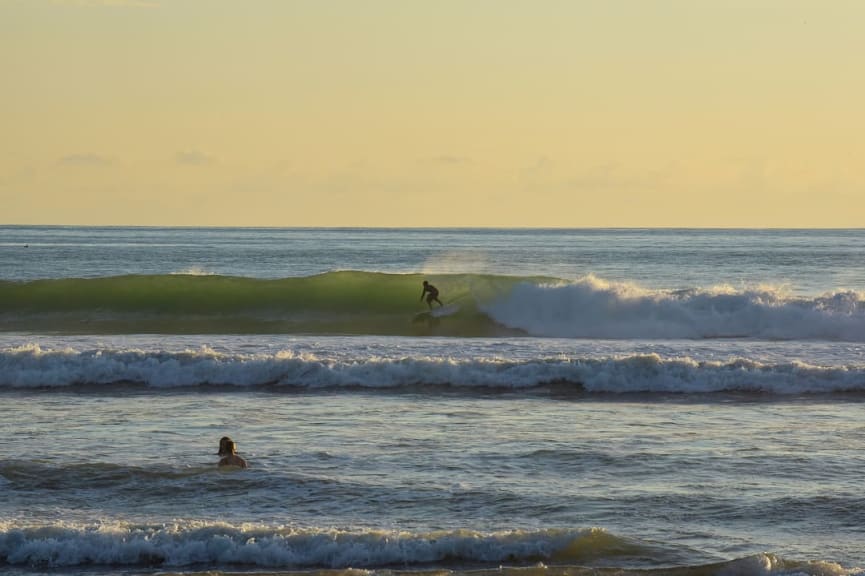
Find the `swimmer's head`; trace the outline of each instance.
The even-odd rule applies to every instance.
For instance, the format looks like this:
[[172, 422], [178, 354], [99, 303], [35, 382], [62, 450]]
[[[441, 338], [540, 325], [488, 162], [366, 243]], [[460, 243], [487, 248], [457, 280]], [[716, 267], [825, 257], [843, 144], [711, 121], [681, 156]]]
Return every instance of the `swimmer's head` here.
[[218, 456], [225, 456], [233, 454], [236, 452], [236, 446], [233, 440], [227, 436], [220, 438]]

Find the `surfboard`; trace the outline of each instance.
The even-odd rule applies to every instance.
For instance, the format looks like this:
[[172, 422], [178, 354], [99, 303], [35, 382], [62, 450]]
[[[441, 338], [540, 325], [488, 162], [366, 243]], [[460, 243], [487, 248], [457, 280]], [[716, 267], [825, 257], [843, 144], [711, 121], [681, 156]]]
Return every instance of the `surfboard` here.
[[442, 307], [434, 308], [429, 311], [424, 311], [417, 314], [413, 317], [413, 322], [421, 321], [433, 318], [440, 318], [454, 314], [459, 310], [459, 306], [455, 304], [450, 304]]
[[455, 313], [459, 310], [459, 306], [455, 304], [451, 304], [432, 309], [429, 314], [434, 317], [440, 317], [449, 316]]

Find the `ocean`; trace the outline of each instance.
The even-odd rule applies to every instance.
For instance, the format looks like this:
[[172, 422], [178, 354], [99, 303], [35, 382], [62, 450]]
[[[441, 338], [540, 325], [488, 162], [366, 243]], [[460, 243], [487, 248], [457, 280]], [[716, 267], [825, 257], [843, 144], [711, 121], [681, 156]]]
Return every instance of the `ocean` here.
[[[865, 230], [517, 229], [295, 229], [0, 226], [0, 573], [12, 575], [287, 574], [321, 576], [841, 575], [865, 575]], [[233, 437], [249, 469], [218, 468], [219, 438]], [[434, 317], [421, 298], [423, 279], [435, 285], [454, 314]]]

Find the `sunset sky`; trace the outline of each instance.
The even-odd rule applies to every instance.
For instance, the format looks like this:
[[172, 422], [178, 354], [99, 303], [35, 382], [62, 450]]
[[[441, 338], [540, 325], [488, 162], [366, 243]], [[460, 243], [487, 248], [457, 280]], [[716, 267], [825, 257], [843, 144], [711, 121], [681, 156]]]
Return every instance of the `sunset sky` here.
[[865, 3], [859, 0], [83, 0], [0, 0], [0, 224], [220, 225], [241, 226], [652, 226], [865, 227]]

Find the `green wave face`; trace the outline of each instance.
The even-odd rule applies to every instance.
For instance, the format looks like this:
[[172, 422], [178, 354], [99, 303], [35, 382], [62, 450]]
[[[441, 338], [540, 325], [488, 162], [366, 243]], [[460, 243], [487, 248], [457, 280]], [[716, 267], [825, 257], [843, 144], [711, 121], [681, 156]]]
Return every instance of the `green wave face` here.
[[[0, 282], [0, 331], [43, 331], [65, 333], [287, 333], [414, 335], [427, 334], [462, 336], [504, 335], [512, 332], [494, 323], [478, 309], [478, 305], [508, 291], [514, 284], [532, 279], [514, 277], [464, 274], [435, 276], [345, 271], [307, 277], [267, 280], [237, 277], [176, 275], [126, 276], [86, 279], [58, 279], [27, 282]], [[437, 285], [443, 302], [459, 304], [460, 312], [444, 318], [415, 317], [428, 306], [420, 299], [423, 279]]]

